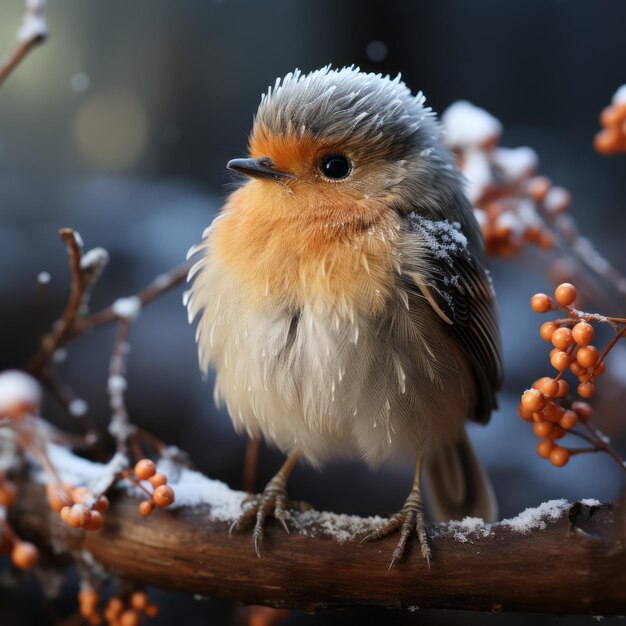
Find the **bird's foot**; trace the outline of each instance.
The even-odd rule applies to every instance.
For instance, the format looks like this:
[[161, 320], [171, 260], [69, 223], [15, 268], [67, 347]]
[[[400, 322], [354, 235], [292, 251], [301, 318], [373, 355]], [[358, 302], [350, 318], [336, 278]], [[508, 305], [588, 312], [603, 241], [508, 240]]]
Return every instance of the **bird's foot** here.
[[422, 554], [430, 568], [431, 551], [424, 518], [423, 507], [419, 493], [412, 491], [401, 510], [388, 519], [385, 523], [364, 538], [362, 542], [374, 541], [396, 532], [400, 532], [400, 538], [392, 554], [389, 570], [402, 558], [409, 538], [415, 530], [421, 547]]
[[286, 489], [286, 477], [280, 472], [270, 480], [261, 494], [251, 494], [242, 501], [243, 513], [231, 526], [230, 531], [243, 529], [254, 520], [253, 539], [256, 556], [260, 558], [260, 548], [263, 541], [266, 517], [271, 514], [281, 523], [286, 532], [290, 532], [287, 522], [289, 515], [288, 509], [302, 511], [311, 507], [305, 502], [289, 501]]

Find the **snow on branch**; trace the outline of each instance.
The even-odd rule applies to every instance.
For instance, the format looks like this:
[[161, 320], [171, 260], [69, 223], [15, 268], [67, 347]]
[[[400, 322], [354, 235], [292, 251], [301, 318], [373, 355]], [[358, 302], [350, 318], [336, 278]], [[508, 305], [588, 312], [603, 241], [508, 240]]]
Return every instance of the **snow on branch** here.
[[[310, 510], [291, 514], [292, 533], [287, 535], [277, 523], [269, 526], [261, 559], [255, 557], [249, 532], [228, 532], [245, 495], [184, 467], [175, 483], [176, 501], [170, 509], [142, 519], [136, 516], [137, 496], [132, 485], [110, 492], [112, 504], [101, 530], [92, 533], [68, 527], [47, 507], [41, 473], [19, 485], [23, 495], [13, 514], [16, 531], [40, 545], [49, 545], [60, 558], [86, 558], [103, 566], [108, 572], [138, 583], [244, 603], [312, 610], [335, 606], [375, 605], [397, 608], [448, 608], [495, 611], [504, 610], [567, 613], [623, 614], [626, 610], [626, 553], [623, 547], [626, 528], [623, 510], [588, 499], [571, 505], [563, 500], [554, 500], [492, 525], [475, 518], [430, 526], [434, 553], [431, 570], [414, 550], [388, 573], [393, 537], [376, 543], [360, 543], [360, 538], [382, 521], [376, 517], [365, 518]], [[49, 446], [49, 454], [64, 480], [93, 487], [108, 468], [79, 458], [60, 446]]]

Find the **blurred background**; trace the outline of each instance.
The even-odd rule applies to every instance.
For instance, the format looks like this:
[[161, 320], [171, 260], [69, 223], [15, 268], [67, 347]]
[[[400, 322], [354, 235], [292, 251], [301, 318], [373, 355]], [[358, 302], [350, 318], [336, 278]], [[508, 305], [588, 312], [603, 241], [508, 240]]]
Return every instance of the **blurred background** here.
[[[297, 67], [307, 72], [329, 63], [401, 75], [413, 91], [423, 90], [431, 107], [440, 113], [456, 99], [466, 99], [494, 114], [504, 124], [502, 146], [530, 145], [539, 152], [541, 173], [571, 190], [575, 200], [571, 212], [585, 233], [619, 270], [626, 271], [623, 240], [626, 229], [625, 157], [600, 158], [591, 148], [599, 114], [617, 87], [626, 81], [624, 31], [626, 4], [600, 0], [453, 1], [283, 0], [188, 0], [176, 3], [166, 0], [53, 0], [46, 11], [51, 36], [43, 47], [34, 51], [0, 89], [0, 369], [21, 366], [35, 349], [33, 304], [38, 272], [51, 273], [45, 312], [48, 324], [61, 312], [68, 290], [67, 254], [56, 232], [65, 225], [79, 230], [87, 247], [104, 246], [112, 259], [92, 299], [93, 311], [138, 290], [157, 275], [179, 263], [215, 215], [234, 181], [224, 168], [228, 159], [245, 155], [247, 135], [262, 92], [279, 77]], [[547, 254], [532, 249], [512, 260], [495, 262], [492, 267], [501, 313], [507, 373], [499, 411], [486, 428], [471, 428], [471, 435], [492, 477], [504, 518], [550, 498], [615, 500], [624, 488], [623, 473], [604, 455], [585, 455], [559, 470], [534, 455], [535, 437], [515, 413], [520, 392], [539, 376], [549, 372], [548, 350], [537, 334], [542, 319], [529, 311], [528, 298], [533, 292], [551, 289], [545, 275]], [[199, 469], [240, 489], [245, 440], [234, 434], [228, 417], [213, 407], [211, 381], [202, 381], [198, 370], [192, 328], [188, 325], [179, 288], [148, 307], [131, 329], [127, 400], [133, 422], [187, 451]], [[322, 473], [299, 466], [290, 481], [290, 494], [323, 509], [360, 514], [395, 512], [403, 502], [411, 482], [413, 466], [386, 466], [374, 473], [355, 462], [328, 465]], [[113, 330], [107, 327], [70, 345], [60, 372], [89, 406], [90, 418], [104, 431], [109, 417], [106, 383]], [[293, 612], [286, 624], [341, 624], [375, 620], [426, 624], [523, 623], [537, 617], [430, 612], [404, 613], [344, 611], [307, 616]], [[241, 617], [231, 605], [154, 591], [162, 616], [149, 623], [228, 624]], [[50, 624], [34, 582], [27, 577], [18, 587], [0, 590], [0, 624]], [[625, 450], [619, 411], [626, 397], [616, 378], [626, 381], [626, 352], [614, 354], [613, 379], [598, 385], [599, 425]], [[11, 51], [24, 9], [21, 0], [3, 0], [0, 6], [0, 52]], [[282, 460], [277, 451], [261, 448], [258, 487], [271, 477]], [[64, 430], [76, 431], [73, 420], [50, 399], [45, 414]], [[603, 313], [625, 314], [626, 303], [606, 286]], [[69, 613], [75, 588], [55, 608], [60, 615]], [[591, 617], [567, 620], [567, 624], [591, 624]], [[562, 623], [544, 616], [542, 624]]]

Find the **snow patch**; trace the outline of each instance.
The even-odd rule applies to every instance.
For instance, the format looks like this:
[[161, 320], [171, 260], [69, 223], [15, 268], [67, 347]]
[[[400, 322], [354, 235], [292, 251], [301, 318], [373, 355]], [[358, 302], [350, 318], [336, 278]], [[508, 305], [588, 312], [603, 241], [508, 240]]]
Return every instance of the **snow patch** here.
[[612, 104], [626, 104], [626, 84], [619, 87], [614, 94], [612, 98]]
[[119, 318], [131, 321], [136, 319], [140, 314], [142, 306], [140, 298], [136, 296], [131, 296], [129, 297], [119, 298], [112, 304], [112, 312]]
[[461, 225], [457, 222], [450, 222], [446, 220], [429, 220], [415, 212], [411, 212], [408, 217], [413, 231], [419, 233], [424, 239], [428, 247], [433, 253], [436, 258], [452, 263], [451, 254], [457, 255], [465, 251], [467, 247], [467, 240], [465, 236], [461, 231]]
[[40, 405], [41, 401], [41, 390], [39, 385], [34, 378], [24, 372], [17, 370], [6, 370], [0, 374], [0, 414], [10, 411], [16, 407], [21, 406], [29, 406], [36, 407]]
[[497, 119], [485, 110], [475, 106], [467, 101], [457, 101], [448, 107], [441, 117], [444, 133], [445, 141], [448, 146], [456, 149], [481, 146], [490, 140], [498, 138], [502, 130], [502, 125]]

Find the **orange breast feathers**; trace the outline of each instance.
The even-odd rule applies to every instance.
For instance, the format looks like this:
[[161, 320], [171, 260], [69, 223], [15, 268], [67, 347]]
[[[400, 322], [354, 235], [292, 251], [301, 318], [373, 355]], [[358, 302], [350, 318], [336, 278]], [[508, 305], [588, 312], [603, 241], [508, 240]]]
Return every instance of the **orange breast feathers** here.
[[393, 274], [398, 266], [395, 252], [398, 233], [398, 222], [394, 213], [380, 201], [374, 202], [338, 185], [324, 184], [302, 177], [287, 186], [273, 181], [250, 181], [231, 195], [211, 233], [211, 256], [242, 285], [250, 304], [262, 307], [277, 301], [295, 307], [305, 304], [333, 309], [341, 315], [374, 314], [382, 309], [393, 287]]

